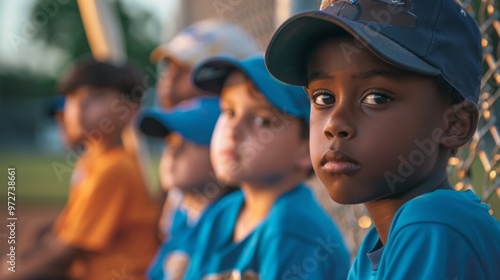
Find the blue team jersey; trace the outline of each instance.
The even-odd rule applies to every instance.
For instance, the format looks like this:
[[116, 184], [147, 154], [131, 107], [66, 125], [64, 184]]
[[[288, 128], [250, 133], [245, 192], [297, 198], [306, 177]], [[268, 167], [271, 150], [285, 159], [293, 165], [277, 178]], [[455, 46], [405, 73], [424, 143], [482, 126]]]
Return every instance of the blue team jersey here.
[[191, 262], [185, 279], [267, 279], [271, 280], [292, 279], [345, 279], [349, 270], [350, 258], [338, 228], [334, 224], [332, 220], [319, 205], [308, 188], [301, 185], [278, 198], [266, 218], [244, 239], [238, 242], [233, 242], [233, 234], [238, 215], [244, 203], [244, 196], [242, 192], [238, 191], [220, 200], [219, 208], [211, 213], [210, 223], [204, 223], [192, 255]]
[[472, 191], [460, 192], [452, 190], [435, 190], [407, 202], [397, 212], [392, 222], [387, 242], [384, 247], [380, 242], [378, 234], [374, 228], [368, 233], [360, 247], [358, 256], [353, 265], [349, 274], [349, 279], [447, 279], [451, 280], [468, 279], [500, 279], [500, 223], [488, 214], [488, 206], [480, 203], [480, 199]]
[[170, 274], [180, 274], [182, 275], [188, 264], [189, 243], [187, 238], [191, 236], [195, 226], [188, 223], [187, 213], [180, 208], [178, 208], [174, 214], [170, 235], [170, 239], [162, 244], [151, 264], [147, 274], [148, 278], [152, 280], [158, 280], [169, 279], [168, 274], [169, 274], [166, 270], [171, 262], [180, 262], [184, 264], [178, 266], [175, 271], [171, 271]]
[[221, 198], [207, 206], [197, 221], [189, 221], [186, 210], [180, 207], [176, 209], [173, 217], [169, 240], [163, 243], [154, 258], [147, 272], [148, 279], [153, 280], [166, 280], [189, 279], [184, 277], [187, 269], [191, 262], [190, 258], [193, 253], [195, 241], [200, 234], [200, 230], [204, 223], [210, 223], [210, 217], [212, 212], [217, 212], [219, 208], [232, 201], [228, 200], [224, 203], [220, 203]]

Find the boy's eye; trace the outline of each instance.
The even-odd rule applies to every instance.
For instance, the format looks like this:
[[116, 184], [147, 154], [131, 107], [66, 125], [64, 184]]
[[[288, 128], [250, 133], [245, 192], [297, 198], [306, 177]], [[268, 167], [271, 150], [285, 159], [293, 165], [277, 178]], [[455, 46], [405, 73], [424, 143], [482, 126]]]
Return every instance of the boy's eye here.
[[263, 127], [266, 127], [271, 125], [271, 119], [269, 118], [258, 116], [254, 118], [254, 121], [255, 125]]
[[171, 147], [180, 146], [182, 142], [182, 138], [179, 134], [173, 133], [172, 133], [168, 135], [165, 140], [165, 143], [167, 147]]
[[362, 100], [363, 103], [371, 105], [379, 105], [387, 103], [391, 101], [393, 99], [386, 94], [380, 93], [372, 93], [368, 95]]
[[324, 90], [319, 90], [314, 92], [311, 98], [312, 102], [319, 106], [327, 106], [332, 105], [336, 102], [335, 97], [331, 92]]
[[233, 117], [235, 114], [233, 110], [231, 109], [223, 109], [222, 107], [221, 112], [221, 114], [225, 115], [229, 117]]

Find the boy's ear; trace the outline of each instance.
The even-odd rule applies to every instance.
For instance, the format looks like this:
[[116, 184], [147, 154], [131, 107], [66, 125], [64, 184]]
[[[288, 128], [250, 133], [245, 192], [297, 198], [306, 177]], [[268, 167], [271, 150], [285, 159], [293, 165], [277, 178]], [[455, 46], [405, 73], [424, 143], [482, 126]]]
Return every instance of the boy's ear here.
[[441, 138], [441, 144], [449, 149], [456, 149], [466, 144], [471, 139], [475, 132], [478, 120], [478, 109], [470, 100], [465, 100], [457, 104], [452, 105], [446, 112], [444, 116], [444, 120], [448, 125], [444, 132], [443, 136]]
[[140, 109], [139, 105], [134, 104], [132, 105], [128, 105], [128, 104], [126, 105], [128, 110], [128, 114], [124, 114], [123, 113], [124, 117], [122, 120], [126, 126], [127, 125], [135, 118]]

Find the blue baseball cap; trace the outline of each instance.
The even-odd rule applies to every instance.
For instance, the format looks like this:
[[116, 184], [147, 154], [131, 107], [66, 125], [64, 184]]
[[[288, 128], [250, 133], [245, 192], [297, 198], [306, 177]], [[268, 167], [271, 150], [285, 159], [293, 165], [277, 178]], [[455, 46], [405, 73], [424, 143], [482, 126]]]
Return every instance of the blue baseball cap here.
[[165, 137], [171, 133], [179, 133], [185, 139], [196, 144], [204, 146], [209, 146], [214, 128], [220, 113], [220, 102], [218, 97], [199, 97], [183, 101], [173, 108], [168, 110], [161, 109], [147, 110], [142, 111], [138, 120], [139, 128], [145, 135], [156, 137]]
[[310, 100], [303, 88], [285, 84], [277, 80], [267, 71], [262, 53], [247, 58], [243, 60], [238, 60], [227, 57], [216, 57], [206, 60], [198, 65], [194, 70], [192, 76], [194, 85], [203, 90], [214, 93], [220, 94], [224, 85], [225, 80], [232, 71], [239, 70], [249, 77], [256, 87], [273, 106], [285, 114], [304, 119], [309, 125], [310, 105]]
[[65, 101], [65, 96], [53, 96], [55, 97], [51, 97], [48, 101], [47, 108], [47, 115], [51, 117], [53, 117], [57, 114], [55, 113], [61, 113], [64, 111]]
[[320, 40], [328, 36], [339, 36], [345, 34], [350, 34], [381, 59], [398, 68], [424, 75], [436, 77], [440, 76], [458, 91], [464, 98], [474, 102], [477, 106], [482, 72], [482, 49], [480, 43], [480, 31], [474, 19], [455, 0], [323, 0], [320, 10], [304, 12], [292, 17], [282, 24], [274, 34], [266, 51], [266, 65], [273, 76], [286, 83], [303, 86], [308, 84], [306, 60], [311, 48]]

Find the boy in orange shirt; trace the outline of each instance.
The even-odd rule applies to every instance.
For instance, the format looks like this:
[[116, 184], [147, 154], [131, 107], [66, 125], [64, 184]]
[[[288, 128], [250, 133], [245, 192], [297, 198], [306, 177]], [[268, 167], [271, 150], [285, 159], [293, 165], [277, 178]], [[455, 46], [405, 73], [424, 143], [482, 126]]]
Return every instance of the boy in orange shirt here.
[[127, 276], [141, 279], [159, 244], [156, 235], [156, 226], [158, 215], [158, 209], [149, 195], [136, 158], [127, 153], [123, 147], [121, 135], [124, 127], [131, 121], [138, 109], [142, 93], [140, 86], [140, 76], [130, 66], [115, 66], [104, 62], [87, 61], [77, 65], [60, 86], [66, 97], [64, 120], [68, 141], [72, 143], [83, 143], [85, 151], [77, 163], [71, 179], [71, 187], [67, 204], [55, 224], [52, 232], [48, 232], [42, 239], [40, 246], [31, 250], [23, 256], [22, 267], [14, 274], [8, 276], [23, 279], [36, 277], [51, 278], [69, 277], [73, 279], [110, 279]]

